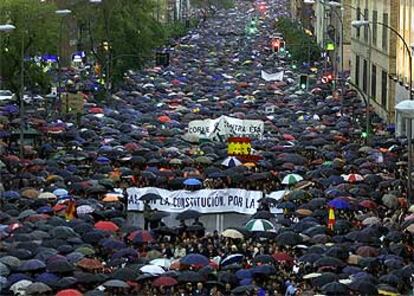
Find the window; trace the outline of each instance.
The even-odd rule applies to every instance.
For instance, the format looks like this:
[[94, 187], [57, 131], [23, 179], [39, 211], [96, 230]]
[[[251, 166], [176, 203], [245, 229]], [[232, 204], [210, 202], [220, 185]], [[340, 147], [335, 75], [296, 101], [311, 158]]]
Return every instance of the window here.
[[[368, 42], [368, 26], [364, 26], [364, 41], [367, 42]], [[365, 9], [364, 10], [364, 20], [369, 20], [369, 13], [367, 8]]]
[[371, 82], [371, 96], [376, 102], [376, 91], [377, 79], [376, 75], [377, 69], [375, 65], [372, 65]]
[[367, 83], [368, 81], [368, 65], [367, 60], [364, 59], [363, 64], [363, 84], [362, 86], [364, 93], [367, 93], [368, 87]]
[[387, 72], [383, 71], [382, 72], [382, 82], [381, 99], [381, 104], [386, 110], [387, 108], [387, 89], [388, 77]]
[[360, 70], [360, 58], [357, 54], [356, 56], [355, 69], [355, 83], [358, 87], [359, 86]]
[[387, 51], [388, 47], [388, 29], [386, 27], [388, 24], [388, 15], [389, 14], [385, 13], [383, 15], [383, 22], [384, 26], [382, 26], [382, 47], [384, 51]]
[[377, 11], [374, 10], [373, 12], [372, 19], [373, 24], [372, 27], [372, 43], [375, 47], [377, 44], [377, 29], [378, 15]]
[[[359, 22], [360, 19], [361, 11], [360, 7], [357, 7], [356, 12], [356, 18]], [[357, 28], [356, 31], [357, 31], [356, 33], [356, 37], [359, 38], [360, 38], [360, 28]]]

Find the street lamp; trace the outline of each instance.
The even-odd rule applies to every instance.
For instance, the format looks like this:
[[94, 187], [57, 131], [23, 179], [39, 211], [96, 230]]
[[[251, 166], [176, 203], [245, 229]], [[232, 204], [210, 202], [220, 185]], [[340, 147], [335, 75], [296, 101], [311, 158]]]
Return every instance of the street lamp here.
[[[412, 62], [414, 47], [414, 43], [410, 46], [408, 45], [406, 41], [400, 33], [394, 28], [386, 24], [378, 22], [374, 23], [382, 26], [388, 29], [397, 35], [399, 39], [403, 42], [404, 46], [405, 47], [408, 54], [409, 60], [409, 98], [410, 100], [414, 100], [413, 84], [413, 75]], [[352, 24], [355, 24], [356, 27], [366, 26], [370, 26], [368, 25], [373, 23], [367, 20], [362, 20], [364, 21], [359, 20], [361, 21], [352, 21]]]
[[[8, 24], [2, 24], [4, 25], [0, 25], [0, 33], [7, 33], [11, 32], [16, 28], [14, 25]], [[3, 80], [2, 69], [2, 59], [0, 56], [0, 89], [2, 89]], [[0, 38], [0, 51], [2, 51], [2, 43]]]
[[[371, 50], [372, 46], [371, 33], [371, 28], [370, 24], [368, 20], [355, 20], [351, 22], [351, 25], [355, 28], [367, 27], [368, 29], [368, 42], [369, 40], [368, 49], [368, 70], [370, 73], [371, 69]], [[371, 96], [371, 92], [372, 88], [370, 84], [371, 84], [371, 76], [368, 72], [367, 74], [368, 94], [367, 98], [366, 117], [366, 124], [367, 142], [369, 143], [371, 133], [370, 130], [371, 121], [370, 118], [370, 112], [371, 102], [370, 104]]]
[[397, 116], [401, 116], [401, 120], [402, 118], [407, 127], [408, 153], [408, 157], [407, 190], [407, 197], [410, 202], [413, 202], [412, 197], [412, 151], [412, 125], [414, 117], [414, 100], [404, 100], [399, 103], [394, 107], [397, 112]]
[[71, 14], [71, 10], [67, 9], [63, 9], [61, 10], [57, 10], [56, 9], [55, 14], [61, 17], [60, 29], [59, 34], [58, 54], [58, 80], [57, 95], [57, 99], [60, 103], [61, 97], [61, 53], [62, 39], [63, 25], [64, 17], [69, 15]]

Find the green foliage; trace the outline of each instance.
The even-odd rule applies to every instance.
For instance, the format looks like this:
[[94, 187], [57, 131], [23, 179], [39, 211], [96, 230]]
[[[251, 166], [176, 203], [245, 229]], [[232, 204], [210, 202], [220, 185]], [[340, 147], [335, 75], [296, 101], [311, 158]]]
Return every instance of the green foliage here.
[[[165, 40], [165, 33], [160, 23], [157, 22], [155, 13], [156, 9], [154, 1], [150, 0], [131, 1], [129, 0], [106, 0], [97, 5], [81, 2], [74, 10], [74, 14], [79, 24], [89, 32], [86, 34], [88, 40], [81, 40], [87, 51], [92, 51], [96, 59], [103, 67], [103, 73], [108, 72], [108, 67], [111, 74], [112, 81], [118, 81], [126, 70], [138, 68], [144, 64], [152, 54], [152, 50]], [[109, 46], [109, 50], [102, 50], [101, 46], [103, 42], [108, 42]]]
[[298, 23], [291, 20], [287, 18], [279, 18], [276, 24], [276, 29], [283, 34], [286, 41], [286, 46], [292, 56], [292, 59], [298, 61], [299, 63], [308, 62], [308, 57], [310, 57], [310, 61], [317, 61], [320, 57], [320, 50], [316, 42], [312, 37], [305, 33]]
[[[55, 13], [56, 8], [53, 4], [43, 3], [37, 0], [0, 0], [0, 24], [11, 23], [17, 28], [13, 31], [8, 33], [0, 32], [0, 49], [1, 69], [5, 82], [4, 88], [9, 88], [13, 91], [17, 92], [20, 87], [20, 79], [22, 55], [22, 46], [25, 57], [31, 57], [47, 53], [56, 53], [58, 34], [59, 20]], [[31, 61], [25, 61], [25, 86], [30, 88], [37, 84], [43, 87], [48, 87], [50, 80], [50, 76], [46, 75], [38, 65]]]

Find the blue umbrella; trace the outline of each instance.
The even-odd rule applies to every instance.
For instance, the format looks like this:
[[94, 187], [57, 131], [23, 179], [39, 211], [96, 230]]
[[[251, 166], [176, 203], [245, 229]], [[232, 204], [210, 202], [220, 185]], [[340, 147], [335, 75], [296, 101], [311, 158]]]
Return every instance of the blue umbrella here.
[[208, 258], [200, 254], [189, 254], [181, 259], [180, 261], [182, 264], [189, 265], [200, 265], [204, 266], [209, 264], [209, 262]]
[[16, 273], [9, 275], [7, 278], [7, 285], [10, 286], [17, 282], [21, 281], [22, 280], [28, 280], [33, 281], [33, 279], [29, 276], [25, 274], [21, 273]]
[[99, 164], [105, 165], [103, 164], [109, 164], [110, 162], [110, 160], [106, 157], [102, 156], [98, 156], [100, 157], [97, 157], [95, 162]]
[[49, 213], [53, 212], [53, 209], [49, 206], [44, 206], [39, 208], [35, 211], [40, 214], [45, 213]]
[[232, 254], [223, 259], [220, 263], [220, 265], [223, 267], [232, 264], [236, 263], [240, 263], [244, 258], [244, 255], [240, 254]]
[[345, 200], [340, 198], [336, 198], [332, 200], [328, 203], [329, 206], [334, 208], [337, 209], [350, 209], [351, 207], [349, 203]]
[[202, 182], [197, 179], [193, 178], [189, 178], [191, 179], [186, 179], [183, 183], [184, 185], [189, 186], [198, 186], [202, 185]]
[[242, 286], [246, 286], [251, 284], [252, 282], [252, 278], [247, 278], [240, 280], [240, 285]]
[[2, 197], [6, 199], [19, 199], [21, 196], [18, 192], [14, 191], [6, 191], [2, 193]]
[[60, 277], [53, 273], [48, 272], [44, 272], [44, 273], [38, 275], [35, 279], [38, 282], [42, 282], [49, 285], [55, 283], [60, 280]]
[[236, 276], [239, 280], [248, 279], [246, 278], [251, 278], [253, 274], [252, 275], [252, 270], [250, 269], [241, 269], [236, 272]]
[[19, 270], [24, 271], [34, 271], [46, 268], [46, 267], [45, 263], [40, 260], [36, 259], [30, 259], [26, 261], [22, 263], [22, 264], [19, 268]]
[[54, 190], [52, 193], [58, 197], [62, 197], [63, 196], [68, 195], [68, 191], [67, 190], [62, 188], [57, 188], [59, 189]]

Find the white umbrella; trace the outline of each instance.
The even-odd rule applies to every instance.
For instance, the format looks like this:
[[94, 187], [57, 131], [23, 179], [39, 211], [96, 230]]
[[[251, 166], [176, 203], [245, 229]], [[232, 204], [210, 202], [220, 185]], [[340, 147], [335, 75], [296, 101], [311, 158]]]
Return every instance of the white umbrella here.
[[282, 181], [282, 184], [288, 185], [292, 185], [297, 183], [303, 180], [303, 179], [304, 178], [297, 174], [289, 174], [285, 176]]
[[234, 167], [242, 165], [242, 161], [241, 163], [236, 157], [228, 157], [221, 163], [223, 166], [230, 167]]
[[12, 290], [15, 295], [25, 295], [25, 291], [28, 286], [32, 284], [32, 281], [26, 280], [21, 280], [13, 284], [10, 288], [11, 292]]
[[162, 267], [155, 265], [146, 265], [140, 268], [140, 270], [141, 272], [146, 273], [153, 275], [160, 275], [164, 273], [165, 273], [165, 271]]
[[364, 180], [364, 179], [361, 175], [357, 174], [350, 174], [346, 175], [341, 175], [346, 182], [359, 182]]
[[83, 205], [78, 207], [77, 207], [76, 211], [78, 215], [87, 214], [94, 212], [94, 208], [93, 208], [89, 205]]
[[44, 192], [40, 194], [39, 193], [38, 199], [57, 199], [57, 196], [54, 194], [50, 192]]
[[273, 224], [269, 221], [264, 219], [253, 219], [249, 221], [248, 221], [245, 226], [246, 229], [253, 232], [256, 231], [276, 231]]
[[164, 268], [169, 269], [171, 264], [171, 260], [169, 259], [163, 258], [160, 258], [152, 260], [149, 262], [152, 266], [153, 265], [159, 266]]
[[289, 190], [278, 190], [280, 191], [276, 191], [272, 192], [266, 196], [266, 197], [274, 199], [277, 201], [281, 200], [286, 194], [290, 192]]

